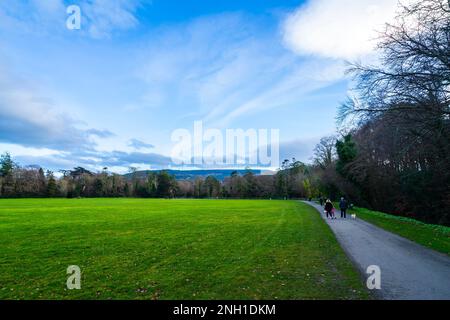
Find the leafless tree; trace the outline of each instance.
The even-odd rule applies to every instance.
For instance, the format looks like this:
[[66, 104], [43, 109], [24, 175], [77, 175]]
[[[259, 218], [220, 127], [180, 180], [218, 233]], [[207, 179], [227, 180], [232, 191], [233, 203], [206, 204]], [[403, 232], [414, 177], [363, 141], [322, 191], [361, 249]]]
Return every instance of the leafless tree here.
[[314, 151], [314, 163], [324, 169], [332, 165], [332, 163], [335, 158], [335, 154], [336, 136], [330, 136], [322, 138], [315, 148]]

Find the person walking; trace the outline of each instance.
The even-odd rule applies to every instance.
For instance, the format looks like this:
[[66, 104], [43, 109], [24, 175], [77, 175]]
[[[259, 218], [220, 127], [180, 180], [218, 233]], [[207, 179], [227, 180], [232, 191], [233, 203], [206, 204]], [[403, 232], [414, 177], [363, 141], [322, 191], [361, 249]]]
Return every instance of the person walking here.
[[344, 198], [346, 197], [342, 197], [339, 204], [340, 209], [341, 213], [341, 218], [346, 218], [346, 212], [348, 208], [348, 203], [346, 199]]
[[328, 217], [333, 218], [333, 212], [332, 214], [333, 209], [333, 205], [331, 201], [328, 199], [327, 198], [325, 205], [324, 209], [325, 209], [327, 219]]
[[320, 205], [321, 206], [323, 206], [324, 202], [323, 204], [324, 200], [322, 196], [321, 195], [319, 199]]

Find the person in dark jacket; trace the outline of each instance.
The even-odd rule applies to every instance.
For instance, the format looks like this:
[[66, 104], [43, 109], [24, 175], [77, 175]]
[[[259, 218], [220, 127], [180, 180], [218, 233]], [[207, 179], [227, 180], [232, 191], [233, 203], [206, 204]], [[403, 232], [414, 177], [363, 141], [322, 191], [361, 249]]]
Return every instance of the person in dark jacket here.
[[343, 197], [342, 197], [339, 204], [340, 209], [341, 213], [341, 218], [346, 218], [346, 212], [348, 208], [348, 204], [347, 200]]
[[320, 205], [320, 206], [324, 206], [323, 205], [324, 200], [322, 196], [321, 195], [319, 199]]
[[326, 217], [329, 218], [327, 217], [333, 218], [333, 212], [332, 214], [333, 209], [333, 205], [331, 201], [329, 200], [330, 199], [326, 200], [325, 206], [324, 208], [326, 212]]

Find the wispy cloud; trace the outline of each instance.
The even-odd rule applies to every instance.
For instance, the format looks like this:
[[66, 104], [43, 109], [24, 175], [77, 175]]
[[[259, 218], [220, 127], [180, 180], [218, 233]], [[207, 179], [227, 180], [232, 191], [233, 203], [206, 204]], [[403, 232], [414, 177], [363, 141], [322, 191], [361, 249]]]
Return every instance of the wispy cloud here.
[[92, 1], [85, 1], [80, 4], [87, 28], [90, 35], [95, 38], [109, 37], [112, 32], [116, 30], [126, 30], [138, 26], [138, 21], [135, 15], [138, 8], [143, 2], [150, 3], [152, 1], [134, 0], [117, 0], [113, 1], [109, 0], [96, 0]]
[[322, 61], [310, 61], [293, 70], [288, 74], [281, 77], [274, 83], [270, 84], [264, 89], [250, 99], [244, 101], [220, 119], [219, 122], [223, 126], [231, 123], [234, 119], [247, 114], [252, 114], [274, 108], [281, 108], [284, 106], [289, 106], [296, 101], [300, 101], [303, 96], [314, 91], [327, 86], [336, 81], [342, 79], [345, 69], [343, 64], [338, 62]]
[[148, 46], [139, 73], [147, 84], [147, 94], [158, 93], [157, 100], [161, 107], [169, 105], [183, 115], [188, 114], [191, 119], [201, 119], [215, 126], [223, 127], [228, 126], [236, 119], [250, 116], [261, 111], [289, 106], [302, 99], [304, 95], [342, 79], [344, 75], [342, 61], [326, 61], [319, 58], [307, 60], [301, 59], [283, 46], [277, 27], [267, 27], [260, 20], [241, 14], [223, 14], [198, 19], [186, 24], [158, 30], [158, 37], [152, 37], [152, 42]]
[[154, 145], [146, 143], [140, 140], [134, 138], [129, 141], [128, 146], [129, 146], [133, 148], [138, 150], [147, 148], [149, 149], [154, 148]]
[[46, 35], [51, 34], [63, 34], [67, 31], [65, 25], [68, 16], [66, 10], [68, 6], [73, 4], [81, 6], [81, 29], [77, 33], [83, 35], [95, 38], [109, 38], [114, 32], [127, 30], [135, 27], [139, 24], [136, 14], [137, 10], [144, 4], [151, 4], [151, 0], [81, 0], [73, 3], [62, 0], [31, 0], [27, 1], [4, 1], [0, 2], [0, 29], [23, 33], [42, 34]]

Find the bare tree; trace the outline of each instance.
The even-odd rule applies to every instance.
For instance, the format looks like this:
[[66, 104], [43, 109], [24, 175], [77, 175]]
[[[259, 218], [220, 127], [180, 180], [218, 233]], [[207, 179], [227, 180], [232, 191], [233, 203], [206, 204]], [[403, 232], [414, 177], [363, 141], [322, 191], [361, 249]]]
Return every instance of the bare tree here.
[[332, 163], [335, 158], [335, 154], [336, 136], [330, 136], [322, 138], [315, 148], [314, 151], [314, 163], [324, 169], [332, 165]]

